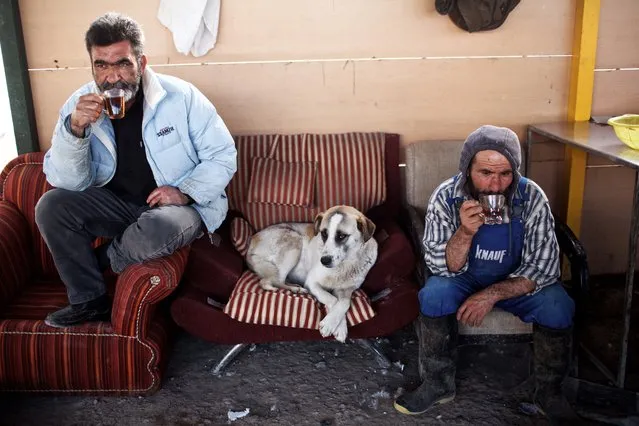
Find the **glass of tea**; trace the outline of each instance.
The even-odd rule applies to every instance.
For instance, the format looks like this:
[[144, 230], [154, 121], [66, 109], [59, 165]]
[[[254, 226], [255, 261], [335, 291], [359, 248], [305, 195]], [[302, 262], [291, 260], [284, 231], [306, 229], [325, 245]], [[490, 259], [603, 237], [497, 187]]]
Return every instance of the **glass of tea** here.
[[104, 100], [105, 111], [107, 115], [110, 119], [122, 119], [125, 115], [125, 90], [117, 88], [110, 89], [106, 90], [101, 94]]
[[479, 202], [483, 210], [484, 223], [490, 225], [503, 223], [503, 211], [505, 203], [505, 196], [502, 194], [479, 194]]

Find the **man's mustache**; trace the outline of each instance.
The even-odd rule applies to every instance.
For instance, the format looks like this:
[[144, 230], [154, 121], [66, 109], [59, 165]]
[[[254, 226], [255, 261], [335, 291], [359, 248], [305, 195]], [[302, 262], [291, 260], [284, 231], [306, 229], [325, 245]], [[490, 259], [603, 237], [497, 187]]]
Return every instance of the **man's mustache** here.
[[125, 101], [128, 101], [134, 97], [137, 92], [139, 87], [139, 83], [131, 83], [124, 81], [118, 81], [114, 83], [105, 82], [100, 86], [100, 90], [103, 92], [107, 90], [114, 89], [121, 89], [125, 91]]
[[104, 82], [100, 87], [102, 91], [103, 91], [111, 89], [121, 89], [126, 90], [133, 91], [138, 88], [136, 87], [139, 86], [135, 83], [129, 83], [125, 81], [118, 81], [114, 83]]

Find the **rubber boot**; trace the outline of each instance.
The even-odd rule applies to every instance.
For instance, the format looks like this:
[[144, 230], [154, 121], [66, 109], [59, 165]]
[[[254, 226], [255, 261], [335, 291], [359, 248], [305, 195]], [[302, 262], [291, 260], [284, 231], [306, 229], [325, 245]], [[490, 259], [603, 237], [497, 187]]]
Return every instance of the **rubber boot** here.
[[394, 406], [396, 410], [403, 414], [416, 415], [421, 414], [436, 406], [452, 401], [455, 396], [455, 385], [457, 342], [457, 319], [453, 314], [437, 318], [432, 318], [421, 315], [416, 322], [417, 335], [419, 340], [419, 373], [423, 382], [419, 387], [411, 392], [405, 393], [396, 399]]
[[570, 405], [562, 391], [562, 384], [568, 374], [572, 350], [572, 327], [563, 330], [551, 329], [535, 324], [533, 333], [535, 391], [533, 401], [540, 412], [548, 418], [552, 425], [574, 425], [583, 423], [579, 417]]

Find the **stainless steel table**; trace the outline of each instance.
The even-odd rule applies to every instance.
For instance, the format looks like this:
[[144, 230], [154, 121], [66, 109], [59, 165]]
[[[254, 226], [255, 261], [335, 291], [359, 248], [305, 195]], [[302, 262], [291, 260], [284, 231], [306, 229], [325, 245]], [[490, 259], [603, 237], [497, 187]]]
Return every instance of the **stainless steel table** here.
[[[530, 169], [531, 151], [536, 137], [541, 136], [545, 140], [551, 140], [591, 154], [603, 157], [618, 165], [632, 168], [635, 173], [634, 197], [631, 216], [628, 259], [625, 281], [625, 293], [623, 315], [623, 330], [617, 375], [615, 375], [592, 354], [586, 347], [582, 345], [588, 355], [602, 372], [620, 388], [624, 388], [625, 382], [628, 347], [635, 267], [637, 254], [637, 239], [639, 231], [639, 151], [629, 148], [617, 138], [612, 127], [588, 122], [560, 122], [556, 123], [529, 125], [527, 134], [525, 171], [527, 175]], [[569, 194], [576, 194], [579, 200], [583, 200], [584, 181], [574, 183], [572, 178], [569, 184]], [[585, 169], [585, 161], [578, 163], [576, 167]], [[585, 176], [585, 170], [578, 171], [577, 176]], [[576, 214], [579, 221], [581, 217], [581, 207]], [[572, 222], [569, 216], [566, 221]]]

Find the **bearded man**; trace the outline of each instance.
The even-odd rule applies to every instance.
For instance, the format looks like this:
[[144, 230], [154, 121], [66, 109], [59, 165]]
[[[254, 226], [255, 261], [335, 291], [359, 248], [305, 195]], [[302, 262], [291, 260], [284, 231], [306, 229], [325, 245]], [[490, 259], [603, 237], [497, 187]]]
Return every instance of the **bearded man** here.
[[[524, 322], [533, 323], [535, 389], [534, 402], [542, 413], [553, 421], [577, 424], [578, 417], [562, 393], [562, 383], [568, 373], [572, 340], [572, 330], [575, 305], [559, 281], [559, 249], [555, 234], [555, 224], [548, 200], [543, 191], [536, 183], [520, 175], [521, 149], [517, 135], [509, 128], [484, 125], [470, 134], [463, 145], [458, 174], [442, 183], [432, 194], [427, 207], [423, 240], [426, 264], [431, 274], [419, 293], [420, 315], [415, 324], [420, 345], [418, 364], [423, 383], [416, 389], [400, 396], [395, 402], [395, 409], [406, 414], [421, 414], [438, 405], [453, 401], [455, 394], [457, 324], [461, 322], [469, 326], [479, 326], [490, 311], [496, 306], [517, 316]], [[481, 195], [501, 194], [506, 201], [501, 224], [488, 223], [479, 200]]]
[[[228, 205], [225, 189], [236, 170], [236, 150], [232, 136], [211, 102], [193, 85], [180, 79], [155, 73], [150, 68], [143, 52], [144, 36], [140, 25], [129, 17], [115, 13], [108, 13], [94, 20], [86, 33], [85, 40], [91, 63], [94, 80], [78, 89], [62, 107], [44, 163], [47, 180], [55, 188], [43, 195], [36, 207], [36, 223], [51, 253], [61, 278], [66, 286], [70, 305], [46, 316], [45, 323], [54, 327], [68, 327], [88, 321], [110, 320], [111, 305], [103, 278], [103, 271], [110, 268], [118, 274], [131, 264], [168, 255], [208, 232], [214, 232], [226, 217]], [[110, 118], [105, 114], [104, 91], [115, 88], [124, 90], [125, 113], [123, 118]], [[108, 243], [93, 249], [92, 245], [97, 237], [112, 238]]]

